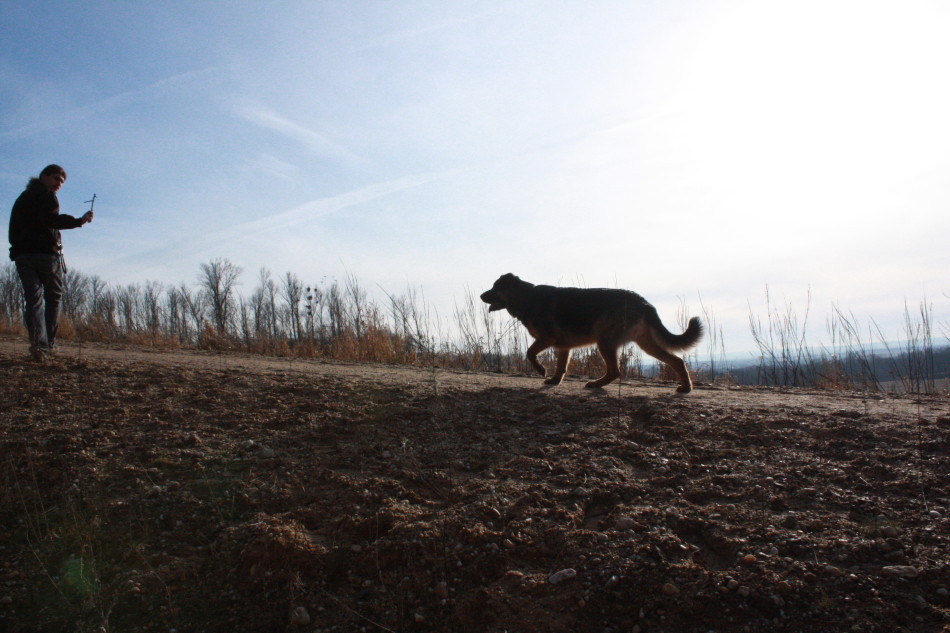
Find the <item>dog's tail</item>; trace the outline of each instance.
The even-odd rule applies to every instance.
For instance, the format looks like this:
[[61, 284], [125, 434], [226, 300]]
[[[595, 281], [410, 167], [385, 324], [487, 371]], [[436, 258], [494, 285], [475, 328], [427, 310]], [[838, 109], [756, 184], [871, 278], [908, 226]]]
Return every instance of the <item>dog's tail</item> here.
[[699, 317], [692, 317], [689, 321], [686, 330], [681, 334], [673, 334], [662, 323], [655, 309], [648, 312], [646, 319], [656, 342], [666, 350], [670, 352], [675, 352], [688, 350], [698, 344], [704, 333], [704, 327]]

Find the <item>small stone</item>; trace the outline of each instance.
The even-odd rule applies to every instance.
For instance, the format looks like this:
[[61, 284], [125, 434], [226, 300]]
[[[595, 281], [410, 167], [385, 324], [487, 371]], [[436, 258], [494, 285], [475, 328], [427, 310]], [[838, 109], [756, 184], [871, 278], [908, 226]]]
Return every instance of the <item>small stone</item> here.
[[740, 559], [742, 563], [747, 564], [753, 564], [757, 562], [757, 560], [756, 556], [752, 554], [749, 554], [744, 556]]
[[740, 584], [737, 580], [733, 579], [730, 579], [727, 584], [727, 588], [731, 591], [734, 591], [739, 588]]
[[889, 575], [907, 578], [914, 578], [918, 576], [921, 571], [917, 568], [912, 566], [902, 565], [896, 565], [894, 566], [886, 566], [882, 568], [882, 572], [886, 575]]
[[883, 536], [892, 538], [900, 535], [900, 531], [896, 526], [888, 525], [884, 526], [880, 530]]
[[443, 599], [448, 598], [449, 592], [447, 582], [441, 581], [435, 586], [435, 592], [437, 596]]
[[297, 606], [293, 611], [290, 618], [291, 624], [299, 626], [305, 626], [311, 623], [311, 617], [305, 608], [301, 606]]
[[7, 595], [7, 596], [0, 597], [0, 605], [4, 605], [4, 606], [13, 604], [13, 600], [12, 596]]
[[675, 584], [671, 583], [664, 583], [661, 588], [664, 594], [671, 596], [677, 595], [679, 592], [679, 588]]
[[416, 623], [421, 623], [419, 624], [426, 622], [426, 618], [425, 617], [422, 613], [418, 612], [417, 611], [414, 615], [414, 619]]
[[550, 575], [548, 580], [550, 584], [556, 584], [576, 577], [577, 573], [575, 569], [571, 568], [566, 568], [554, 573]]
[[620, 530], [626, 530], [635, 529], [637, 525], [637, 521], [629, 517], [619, 517], [615, 523], [615, 527]]
[[748, 597], [751, 593], [751, 589], [747, 586], [740, 586], [737, 591], [738, 594], [743, 597]]
[[884, 545], [887, 551], [899, 550], [903, 549], [903, 545], [901, 541], [896, 538], [891, 537], [886, 539]]

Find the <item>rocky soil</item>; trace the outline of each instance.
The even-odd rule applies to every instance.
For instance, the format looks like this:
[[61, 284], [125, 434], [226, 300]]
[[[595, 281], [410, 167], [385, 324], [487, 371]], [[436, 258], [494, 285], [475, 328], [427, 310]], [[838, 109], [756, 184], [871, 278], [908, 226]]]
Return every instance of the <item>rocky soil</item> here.
[[673, 396], [673, 384], [626, 382], [596, 393], [583, 389], [581, 378], [543, 389], [538, 378], [97, 345], [68, 346], [45, 365], [29, 361], [22, 340], [0, 339], [0, 632], [327, 632], [331, 631], [454, 632], [939, 632], [950, 624], [950, 398], [701, 386], [686, 397]]

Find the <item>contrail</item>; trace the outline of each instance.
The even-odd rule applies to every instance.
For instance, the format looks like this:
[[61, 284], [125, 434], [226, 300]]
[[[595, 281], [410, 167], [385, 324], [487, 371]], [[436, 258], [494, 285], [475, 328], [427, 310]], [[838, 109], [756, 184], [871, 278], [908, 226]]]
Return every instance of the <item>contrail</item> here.
[[260, 219], [233, 226], [195, 238], [176, 241], [173, 245], [156, 248], [127, 255], [108, 263], [110, 267], [133, 265], [138, 266], [145, 262], [151, 263], [157, 260], [166, 260], [178, 252], [192, 254], [216, 248], [220, 244], [232, 245], [250, 239], [260, 240], [264, 236], [292, 228], [313, 220], [404, 190], [420, 186], [453, 174], [453, 170], [422, 173], [370, 185], [337, 195], [311, 201], [288, 210]]
[[243, 236], [259, 234], [269, 231], [285, 230], [316, 218], [323, 217], [350, 207], [356, 206], [399, 191], [416, 187], [443, 177], [451, 172], [429, 172], [369, 185], [359, 189], [337, 195], [308, 202], [286, 211], [261, 219], [241, 224], [210, 234], [208, 238], [232, 241]]
[[61, 112], [34, 123], [0, 133], [0, 141], [20, 139], [43, 132], [68, 126], [82, 120], [124, 107], [133, 103], [143, 101], [178, 87], [211, 78], [217, 74], [217, 68], [210, 67], [164, 78], [146, 86], [105, 98], [96, 102]]
[[240, 117], [258, 126], [282, 135], [304, 145], [321, 154], [334, 156], [352, 162], [358, 158], [344, 147], [321, 134], [286, 118], [267, 108], [258, 106], [244, 106], [235, 108], [235, 113]]

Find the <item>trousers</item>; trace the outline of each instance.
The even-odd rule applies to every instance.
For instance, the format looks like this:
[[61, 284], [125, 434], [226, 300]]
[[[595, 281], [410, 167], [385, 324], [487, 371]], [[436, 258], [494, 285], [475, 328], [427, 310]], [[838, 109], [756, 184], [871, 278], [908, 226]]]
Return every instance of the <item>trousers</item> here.
[[54, 346], [60, 321], [62, 299], [64, 290], [64, 275], [61, 263], [61, 259], [58, 255], [40, 254], [24, 254], [16, 257], [15, 264], [22, 284], [24, 296], [24, 317], [29, 336], [31, 348], [35, 351], [47, 352]]

